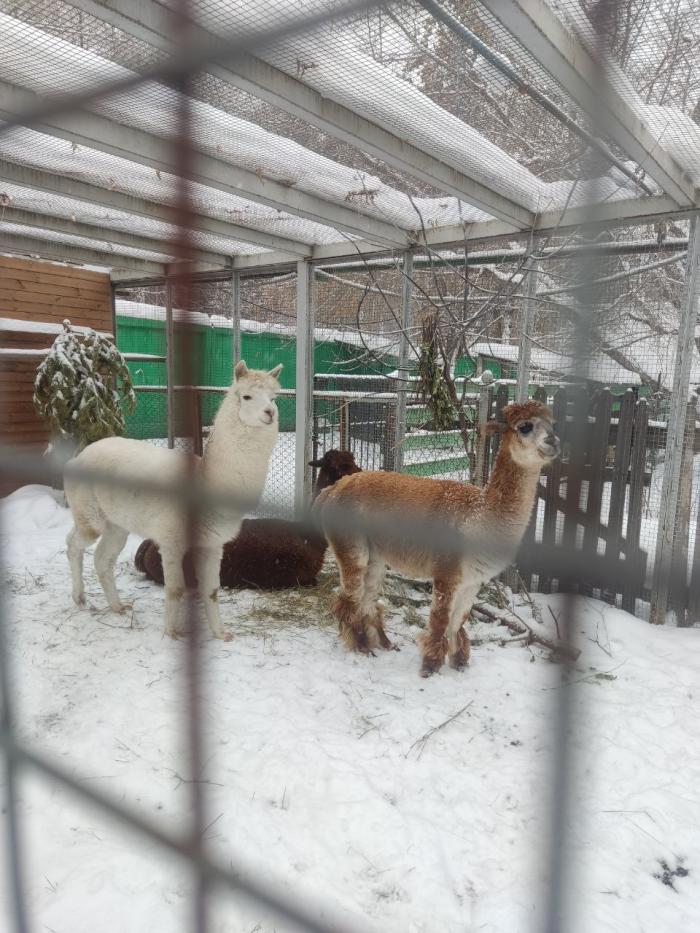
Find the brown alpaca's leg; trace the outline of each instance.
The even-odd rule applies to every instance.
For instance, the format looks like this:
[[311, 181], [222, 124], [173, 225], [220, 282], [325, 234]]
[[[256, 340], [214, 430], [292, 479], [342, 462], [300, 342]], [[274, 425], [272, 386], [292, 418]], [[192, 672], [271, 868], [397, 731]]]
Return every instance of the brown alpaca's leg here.
[[451, 668], [461, 670], [468, 665], [470, 654], [470, 645], [468, 636], [464, 626], [468, 621], [472, 604], [478, 592], [478, 587], [472, 584], [463, 586], [457, 594], [454, 603], [453, 611], [447, 633], [448, 641], [449, 661]]
[[159, 548], [156, 543], [152, 541], [145, 553], [143, 562], [145, 571], [148, 577], [160, 585], [164, 585], [164, 575], [163, 564]]
[[446, 634], [452, 615], [454, 603], [458, 588], [458, 581], [451, 573], [443, 573], [434, 577], [433, 584], [433, 597], [427, 632], [419, 638], [422, 654], [421, 677], [428, 677], [439, 670], [443, 663], [448, 650], [448, 643]]
[[367, 617], [370, 627], [370, 634], [382, 649], [389, 650], [396, 648], [387, 636], [383, 626], [384, 616], [384, 607], [377, 602], [385, 576], [386, 568], [385, 561], [375, 553], [371, 553], [369, 562], [365, 576], [363, 612]]
[[368, 546], [358, 543], [341, 543], [336, 541], [332, 543], [333, 549], [339, 568], [341, 584], [341, 591], [335, 599], [332, 610], [339, 624], [339, 635], [349, 649], [367, 654], [371, 653], [371, 644], [367, 624], [367, 615], [363, 612], [364, 596], [364, 584], [369, 556]]

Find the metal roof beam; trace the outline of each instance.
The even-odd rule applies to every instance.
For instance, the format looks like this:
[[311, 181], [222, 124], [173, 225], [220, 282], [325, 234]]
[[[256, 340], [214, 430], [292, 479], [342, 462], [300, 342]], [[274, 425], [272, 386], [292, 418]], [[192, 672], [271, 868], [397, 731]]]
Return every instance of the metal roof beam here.
[[[92, 205], [170, 224], [174, 223], [173, 209], [168, 204], [154, 201], [111, 188], [104, 187], [32, 167], [0, 160], [0, 180], [30, 189], [69, 198]], [[308, 256], [313, 248], [309, 244], [265, 231], [260, 231], [203, 214], [194, 213], [190, 218], [190, 230], [263, 247], [267, 250], [273, 250], [293, 256]]]
[[[166, 204], [152, 201], [142, 197], [128, 194], [113, 188], [108, 188], [27, 166], [0, 160], [0, 180], [20, 186], [114, 210], [171, 224], [174, 220], [173, 209]], [[253, 229], [202, 214], [194, 214], [191, 218], [190, 228], [194, 231], [248, 243], [296, 256], [308, 256], [312, 245], [274, 234]]]
[[[0, 217], [0, 230], [3, 222], [82, 237], [91, 240], [105, 241], [109, 249], [120, 246], [127, 248], [154, 252], [170, 257], [174, 256], [172, 241], [148, 237], [105, 227], [80, 222], [35, 211], [11, 207], [3, 207]], [[231, 267], [231, 257], [214, 253], [194, 247], [192, 253], [194, 261], [204, 262], [220, 268]]]
[[[193, 181], [228, 193], [247, 198], [369, 240], [380, 245], [406, 247], [410, 240], [407, 232], [390, 223], [267, 178], [262, 175], [196, 151], [193, 155], [194, 167], [189, 177]], [[35, 130], [171, 174], [176, 174], [174, 141], [151, 134], [91, 112], [80, 112], [48, 116], [41, 122], [32, 122]], [[23, 113], [36, 111], [40, 99], [32, 92], [0, 80], [0, 115], [20, 120]]]
[[[8, 253], [26, 255], [31, 258], [41, 258], [56, 261], [84, 265], [100, 266], [110, 270], [128, 272], [131, 278], [135, 272], [145, 275], [162, 276], [168, 271], [166, 265], [135, 257], [116, 255], [106, 250], [104, 252], [53, 241], [46, 241], [30, 236], [20, 236], [5, 234], [0, 227], [0, 251]], [[112, 274], [113, 279], [120, 276]]]
[[598, 122], [603, 130], [646, 171], [679, 206], [698, 204], [698, 194], [693, 183], [636, 114], [617, 88], [605, 75], [601, 64], [594, 59], [580, 40], [567, 30], [544, 0], [482, 0], [483, 4], [523, 47], [529, 51], [579, 105]]
[[[600, 205], [542, 212], [532, 232], [544, 236], [560, 236], [568, 234], [585, 224], [589, 229], [597, 224], [607, 229], [623, 226], [638, 225], [656, 222], [661, 219], [690, 219], [698, 208], [681, 208], [668, 196], [636, 198], [606, 202]], [[458, 249], [466, 243], [497, 240], [505, 237], [514, 238], [518, 232], [510, 225], [498, 220], [490, 220], [463, 226], [444, 226], [428, 229], [426, 241], [429, 250]], [[313, 248], [311, 261], [324, 262], [339, 260], [358, 261], [391, 255], [391, 250], [381, 249], [366, 241], [358, 240], [351, 243], [342, 242], [318, 245]], [[272, 252], [253, 256], [238, 256], [233, 258], [233, 269], [248, 273], [291, 266], [289, 258], [280, 253]], [[418, 241], [415, 248], [419, 254], [426, 244]]]
[[[482, 183], [438, 159], [429, 152], [403, 139], [329, 98], [288, 74], [251, 55], [242, 54], [224, 66], [212, 62], [204, 69], [218, 78], [316, 126], [334, 137], [358, 147], [398, 169], [521, 229], [530, 228], [535, 215], [524, 204], [493, 191]], [[161, 50], [172, 52], [176, 46], [170, 37], [172, 22], [170, 10], [152, 0], [68, 0], [69, 4]], [[193, 26], [193, 32], [201, 41], [209, 35], [202, 27]]]

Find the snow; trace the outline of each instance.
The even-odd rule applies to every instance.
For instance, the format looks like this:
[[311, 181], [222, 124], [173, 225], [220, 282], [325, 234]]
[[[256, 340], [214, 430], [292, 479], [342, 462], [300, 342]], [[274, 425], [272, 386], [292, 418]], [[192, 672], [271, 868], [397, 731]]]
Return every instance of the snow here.
[[[55, 335], [63, 333], [64, 329], [62, 324], [56, 324], [40, 321], [27, 320], [8, 318], [0, 318], [0, 332], [4, 331], [16, 333], [37, 333]], [[72, 329], [78, 334], [85, 335], [94, 330], [93, 328], [75, 325], [71, 325]], [[111, 337], [110, 332], [98, 331], [101, 336]]]
[[20, 359], [28, 357], [43, 358], [47, 356], [49, 352], [49, 349], [35, 349], [13, 348], [0, 348], [0, 357], [9, 360], [16, 358]]
[[[103, 274], [108, 278], [110, 271], [110, 267], [85, 263], [69, 261], [63, 261], [48, 259], [42, 257], [40, 262], [71, 268], [79, 268], [84, 271], [93, 271]], [[18, 254], [14, 252], [10, 252], [0, 251], [0, 256], [11, 258], [27, 258], [22, 254]]]
[[[637, 374], [617, 364], [607, 356], [597, 355], [587, 361], [586, 372], [589, 379], [608, 384], [615, 383], [629, 385], [638, 385], [642, 382]], [[576, 363], [572, 356], [532, 346], [531, 351], [531, 365], [533, 369], [556, 375], [574, 374], [576, 368]], [[519, 357], [519, 347], [516, 345], [487, 341], [474, 344], [469, 348], [472, 355], [482, 355], [517, 364]]]
[[[366, 346], [375, 350], [389, 352], [398, 352], [398, 339], [377, 334], [358, 334], [355, 330], [324, 327], [315, 327], [314, 332], [316, 340], [335, 341], [356, 346]], [[153, 304], [117, 299], [115, 303], [116, 315], [136, 319], [164, 321], [166, 317], [166, 307]], [[232, 320], [222, 315], [193, 312], [175, 308], [173, 312], [173, 320], [178, 323], [185, 323], [216, 328], [232, 329]], [[240, 332], [272, 334], [296, 339], [297, 331], [295, 326], [242, 318], [240, 322]], [[287, 315], [293, 320], [296, 312], [292, 308]]]
[[[371, 659], [346, 653], [327, 614], [335, 572], [331, 563], [318, 590], [281, 593], [222, 593], [222, 614], [237, 636], [232, 645], [203, 639], [208, 820], [207, 847], [218, 859], [231, 857], [242, 875], [281, 885], [282, 891], [311, 905], [323, 904], [356, 928], [391, 933], [518, 933], [542, 928], [555, 711], [566, 688], [573, 703], [576, 786], [569, 839], [575, 911], [566, 931], [693, 930], [700, 921], [700, 721], [696, 715], [700, 677], [700, 631], [651, 626], [594, 600], [581, 601], [581, 648], [573, 685], [562, 687], [560, 669], [521, 644], [476, 646], [468, 672], [445, 671], [428, 681], [419, 679], [415, 620], [426, 618], [425, 593], [413, 586], [392, 582], [392, 590], [421, 604], [389, 604], [388, 628], [401, 649]], [[14, 694], [21, 737], [86, 783], [174, 832], [184, 830], [190, 803], [185, 744], [184, 645], [161, 638], [163, 592], [134, 572], [132, 559], [138, 540], [131, 537], [118, 565], [118, 587], [135, 608], [126, 618], [108, 613], [89, 557], [86, 563], [88, 608], [78, 609], [71, 603], [64, 543], [70, 516], [47, 487], [25, 487], [0, 502]], [[183, 866], [49, 781], [30, 777], [21, 784], [21, 817], [28, 841], [27, 886], [34, 928], [74, 933], [188, 929], [191, 878]], [[253, 905], [215, 892], [211, 929], [221, 933], [291, 929]], [[523, 604], [515, 609], [537, 629], [551, 631], [560, 597], [535, 597], [540, 623]], [[660, 881], [661, 862], [688, 870], [671, 889]], [[472, 635], [509, 635], [505, 630], [475, 623]], [[462, 709], [461, 714], [422, 742], [421, 738]]]

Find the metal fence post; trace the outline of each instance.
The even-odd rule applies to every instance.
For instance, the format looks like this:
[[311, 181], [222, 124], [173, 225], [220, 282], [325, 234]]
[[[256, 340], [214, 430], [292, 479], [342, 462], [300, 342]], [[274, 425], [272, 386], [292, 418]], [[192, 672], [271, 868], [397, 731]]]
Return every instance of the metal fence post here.
[[297, 318], [296, 331], [296, 432], [295, 455], [295, 509], [302, 510], [309, 501], [311, 490], [311, 471], [308, 463], [312, 456], [313, 385], [314, 373], [314, 311], [313, 292], [314, 276], [312, 264], [307, 259], [297, 262], [296, 305]]
[[700, 222], [696, 214], [691, 220], [688, 255], [677, 347], [675, 366], [667, 428], [667, 440], [658, 528], [657, 533], [650, 620], [653, 624], [665, 624], [669, 598], [674, 536], [677, 513], [680, 476], [684, 444], [684, 426], [695, 335], [700, 299]]
[[409, 385], [408, 379], [409, 373], [408, 365], [410, 344], [409, 335], [412, 318], [413, 256], [412, 252], [407, 250], [403, 256], [402, 269], [401, 310], [401, 328], [399, 349], [397, 389], [396, 420], [394, 438], [394, 446], [393, 469], [400, 473], [403, 465], [403, 444], [405, 436], [406, 422], [406, 397]]
[[173, 288], [172, 283], [168, 278], [165, 288], [166, 320], [166, 397], [167, 419], [167, 438], [168, 448], [173, 449], [175, 432], [174, 425], [175, 421], [174, 374], [175, 350], [174, 344], [173, 301]]
[[231, 304], [232, 326], [232, 348], [233, 368], [241, 360], [241, 319], [240, 272], [233, 271], [231, 277]]
[[528, 262], [524, 292], [522, 301], [516, 394], [516, 402], [524, 402], [528, 400], [532, 341], [531, 336], [534, 323], [538, 274], [538, 263], [532, 256], [539, 242], [530, 237], [528, 248]]

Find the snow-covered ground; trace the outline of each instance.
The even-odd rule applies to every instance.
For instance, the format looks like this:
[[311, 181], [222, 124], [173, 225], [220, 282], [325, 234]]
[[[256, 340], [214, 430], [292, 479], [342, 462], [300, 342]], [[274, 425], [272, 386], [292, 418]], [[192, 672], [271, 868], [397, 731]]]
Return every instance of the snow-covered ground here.
[[[537, 648], [489, 643], [474, 648], [470, 669], [420, 680], [415, 636], [427, 614], [425, 592], [393, 581], [388, 629], [402, 650], [368, 658], [349, 655], [339, 643], [327, 612], [336, 577], [331, 563], [316, 591], [222, 594], [222, 616], [237, 636], [231, 644], [203, 640], [205, 703], [208, 845], [217, 857], [231, 856], [257, 881], [273, 881], [308, 904], [325, 904], [357, 929], [393, 933], [520, 933], [541, 930], [552, 779], [553, 713], [569, 689], [577, 716], [572, 736], [579, 779], [570, 829], [574, 908], [566, 933], [700, 929], [700, 630], [658, 629], [595, 601], [582, 601], [581, 648], [573, 686], [561, 686], [561, 670]], [[90, 561], [86, 561], [88, 608], [78, 609], [71, 603], [64, 545], [70, 518], [47, 488], [27, 486], [0, 503], [6, 599], [19, 724], [24, 739], [71, 770], [82, 781], [174, 831], [184, 828], [191, 793], [184, 743], [184, 645], [162, 638], [163, 590], [143, 580], [131, 563], [137, 540], [131, 538], [119, 564], [118, 587], [135, 608], [126, 618], [108, 613]], [[20, 811], [28, 842], [27, 886], [34, 930], [61, 933], [166, 933], [190, 930], [190, 878], [184, 866], [52, 783], [29, 777], [22, 783]], [[291, 929], [239, 897], [214, 893], [214, 933], [247, 933]], [[515, 609], [538, 630], [550, 632], [561, 606], [557, 597], [536, 597], [540, 622], [525, 604]], [[510, 636], [506, 629], [474, 623], [472, 637]]]

